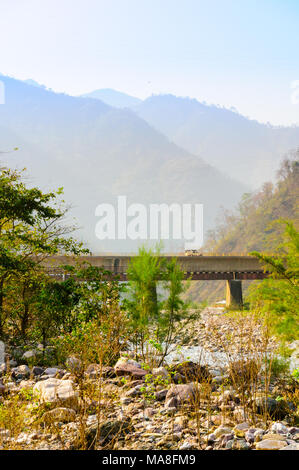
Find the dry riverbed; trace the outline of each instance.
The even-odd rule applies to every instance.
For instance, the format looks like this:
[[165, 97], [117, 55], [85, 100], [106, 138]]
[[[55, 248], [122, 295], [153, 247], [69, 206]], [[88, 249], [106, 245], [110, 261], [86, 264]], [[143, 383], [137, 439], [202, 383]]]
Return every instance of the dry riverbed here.
[[[251, 320], [241, 321], [233, 316], [227, 317], [222, 308], [208, 308], [202, 313], [201, 317], [187, 327], [183, 335], [178, 334], [176, 340], [179, 349], [171, 354], [166, 367], [150, 367], [136, 361], [127, 355], [119, 359], [113, 367], [101, 367], [96, 364], [83, 365], [78, 358], [69, 358], [67, 365], [54, 367], [32, 366], [35, 351], [27, 353], [19, 365], [10, 354], [10, 365], [2, 365], [0, 371], [0, 449], [44, 449], [51, 450], [74, 449], [176, 449], [291, 450], [299, 450], [298, 414], [294, 397], [298, 397], [296, 380], [283, 382], [277, 378], [271, 379], [266, 395], [262, 369], [257, 371], [253, 382], [254, 390], [247, 394], [242, 376], [247, 373], [242, 367], [248, 358], [259, 360], [262, 353], [271, 354], [276, 346], [274, 341], [268, 338], [266, 343], [260, 326]], [[26, 355], [30, 359], [31, 367], [25, 364]]]

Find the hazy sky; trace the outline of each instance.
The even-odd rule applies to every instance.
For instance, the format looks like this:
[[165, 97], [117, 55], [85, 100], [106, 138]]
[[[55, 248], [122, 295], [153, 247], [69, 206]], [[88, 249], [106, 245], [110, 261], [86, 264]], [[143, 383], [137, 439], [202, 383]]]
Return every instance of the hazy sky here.
[[101, 88], [114, 88], [142, 98], [152, 94], [165, 93], [194, 97], [201, 100], [230, 107], [234, 106], [243, 114], [262, 121], [269, 121], [275, 124], [299, 123], [299, 0], [0, 0], [0, 72], [20, 79], [31, 78], [55, 90], [77, 95]]

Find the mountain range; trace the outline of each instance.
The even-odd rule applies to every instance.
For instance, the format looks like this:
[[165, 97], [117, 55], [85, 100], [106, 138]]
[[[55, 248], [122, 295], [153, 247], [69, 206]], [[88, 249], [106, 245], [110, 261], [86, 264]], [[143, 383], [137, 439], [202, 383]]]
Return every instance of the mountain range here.
[[[171, 95], [154, 95], [130, 107], [149, 124], [169, 138], [175, 144], [193, 154], [199, 156], [212, 165], [252, 188], [257, 189], [264, 181], [273, 180], [283, 155], [299, 146], [299, 127], [282, 127], [263, 124], [243, 116], [234, 109], [228, 109], [214, 105], [209, 105], [187, 97], [178, 97]], [[101, 97], [102, 101], [106, 102], [104, 93]], [[114, 95], [114, 101], [117, 101], [117, 95]], [[121, 107], [121, 101], [117, 104]], [[128, 103], [130, 98], [127, 94]]]
[[[237, 204], [242, 194], [261, 182], [255, 176], [258, 157], [263, 152], [260, 146], [258, 155], [244, 147], [244, 154], [241, 150], [248, 136], [238, 135], [242, 129], [256, 128], [262, 135], [267, 127], [247, 120], [234, 112], [211, 107], [191, 100], [169, 96], [152, 97], [144, 101], [126, 100], [117, 93], [95, 93], [93, 97], [76, 97], [54, 92], [29, 81], [25, 82], [1, 75], [0, 80], [5, 84], [5, 104], [0, 106], [0, 150], [4, 151], [17, 147], [19, 151], [1, 155], [2, 161], [10, 166], [27, 167], [28, 182], [48, 190], [63, 186], [65, 190], [64, 199], [71, 204], [70, 218], [75, 217], [81, 228], [77, 234], [94, 252], [109, 251], [134, 251], [140, 241], [97, 240], [94, 233], [96, 221], [95, 208], [100, 203], [115, 203], [118, 195], [126, 195], [129, 203], [204, 203], [204, 228], [206, 232], [214, 227], [222, 206], [231, 209]], [[268, 161], [273, 173], [279, 156], [299, 143], [299, 132], [297, 128], [288, 128], [280, 145], [281, 151], [270, 157], [273, 146], [270, 136], [276, 129], [269, 128], [269, 140], [261, 160]], [[231, 143], [236, 152], [229, 153], [220, 137], [225, 135], [224, 124], [227, 117], [227, 127], [237, 142]], [[174, 241], [165, 244], [165, 251], [176, 251], [182, 248], [182, 244]], [[189, 131], [194, 137], [190, 143], [182, 131], [188, 127], [188, 122], [193, 124], [195, 131]], [[234, 170], [239, 147], [239, 168], [244, 168], [245, 175]], [[195, 116], [200, 116], [199, 109], [206, 113], [206, 124], [203, 115], [197, 123]], [[107, 101], [114, 99], [114, 106], [103, 102], [106, 94]], [[252, 140], [252, 148], [258, 149], [258, 144]], [[197, 110], [192, 116], [191, 107]], [[202, 137], [202, 145], [196, 146]], [[94, 98], [101, 95], [102, 99]], [[264, 143], [264, 137], [259, 140]]]

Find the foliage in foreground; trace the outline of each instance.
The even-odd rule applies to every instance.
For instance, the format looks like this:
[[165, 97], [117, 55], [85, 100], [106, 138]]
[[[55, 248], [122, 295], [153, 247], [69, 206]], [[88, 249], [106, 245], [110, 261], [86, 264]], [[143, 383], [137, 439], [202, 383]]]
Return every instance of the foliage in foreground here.
[[255, 252], [251, 253], [255, 256], [264, 264], [266, 270], [271, 272], [270, 278], [265, 280], [260, 283], [254, 283], [250, 289], [250, 293], [251, 307], [258, 311], [265, 319], [271, 328], [272, 332], [276, 334], [282, 341], [291, 341], [299, 338], [299, 286], [298, 282], [299, 276], [299, 234], [291, 221], [280, 221], [280, 223], [285, 225], [284, 243], [281, 247], [280, 256], [271, 256]]
[[[183, 302], [182, 295], [189, 286], [183, 283], [184, 275], [175, 258], [169, 261], [159, 256], [159, 248], [155, 252], [142, 246], [137, 256], [131, 260], [128, 271], [128, 294], [124, 302], [124, 306], [128, 314], [132, 340], [135, 346], [136, 355], [141, 354], [144, 360], [150, 349], [155, 350], [160, 355], [159, 363], [161, 364], [170, 350], [173, 343], [177, 325], [181, 322], [191, 320], [190, 307], [190, 302]], [[162, 292], [158, 293], [159, 286], [158, 279], [162, 279], [160, 288]]]

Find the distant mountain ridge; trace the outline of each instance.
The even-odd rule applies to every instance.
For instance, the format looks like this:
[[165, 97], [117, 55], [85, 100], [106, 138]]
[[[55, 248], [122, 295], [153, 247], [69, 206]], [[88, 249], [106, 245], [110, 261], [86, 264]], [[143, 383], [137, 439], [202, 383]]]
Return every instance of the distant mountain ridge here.
[[[126, 106], [130, 108], [153, 127], [166, 136], [175, 144], [193, 154], [199, 156], [212, 165], [229, 174], [234, 178], [256, 189], [265, 181], [270, 179], [274, 180], [280, 162], [284, 154], [299, 147], [299, 127], [282, 127], [263, 124], [242, 115], [235, 110], [208, 104], [186, 97], [177, 97], [173, 95], [154, 95], [144, 100], [130, 101], [131, 97], [124, 95], [127, 99]], [[94, 97], [114, 106], [123, 107], [119, 98], [119, 93], [112, 90], [105, 96], [105, 90], [100, 90], [84, 96]], [[109, 93], [114, 99], [109, 100]]]
[[39, 84], [39, 83], [32, 79], [28, 79], [24, 80], [24, 84], [25, 82], [26, 84], [40, 88], [46, 89], [46, 86], [44, 85]]
[[81, 97], [91, 98], [98, 99], [110, 106], [118, 108], [128, 108], [136, 106], [141, 103], [141, 99], [134, 97], [122, 92], [111, 89], [99, 89], [86, 94], [81, 95]]
[[170, 95], [157, 95], [147, 99], [134, 108], [135, 112], [152, 126], [161, 132], [177, 145], [196, 155], [242, 182], [249, 185], [253, 188], [258, 188], [263, 182], [274, 178], [280, 162], [285, 153], [299, 146], [299, 127], [276, 127], [263, 124], [245, 117], [232, 110], [202, 103], [194, 99], [177, 97]]
[[[105, 251], [135, 251], [142, 241], [134, 241], [126, 240], [122, 243], [116, 240], [99, 241], [95, 236], [95, 209], [98, 204], [105, 202], [115, 203], [118, 195], [127, 195], [129, 203], [136, 202], [145, 204], [154, 203], [203, 203], [205, 230], [213, 227], [221, 206], [232, 208], [249, 187], [236, 181], [199, 158], [177, 146], [129, 109], [115, 109], [96, 99], [70, 96], [27, 84], [21, 81], [1, 76], [5, 85], [6, 99], [5, 105], [0, 106], [0, 137], [1, 149], [21, 148], [18, 152], [1, 156], [2, 160], [10, 166], [27, 167], [30, 182], [47, 190], [63, 186], [65, 190], [65, 200], [73, 206], [71, 215], [76, 217], [81, 228], [77, 235], [89, 244], [94, 253]], [[182, 250], [182, 245], [170, 242], [165, 244], [165, 249], [169, 251]]]

